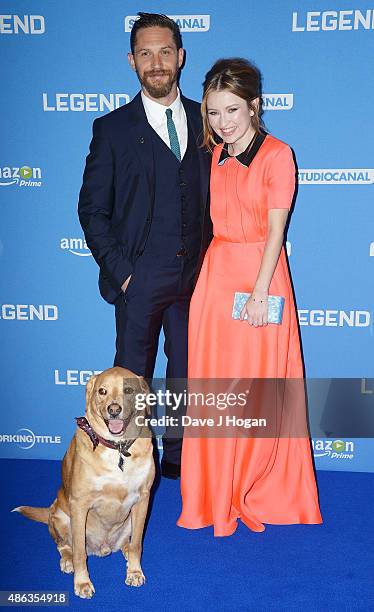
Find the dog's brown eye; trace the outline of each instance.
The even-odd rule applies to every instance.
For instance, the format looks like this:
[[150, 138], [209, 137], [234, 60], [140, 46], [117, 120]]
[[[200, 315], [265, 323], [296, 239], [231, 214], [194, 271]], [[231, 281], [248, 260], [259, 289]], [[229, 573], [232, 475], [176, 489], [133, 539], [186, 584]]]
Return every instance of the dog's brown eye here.
[[130, 387], [125, 387], [124, 389], [124, 393], [126, 394], [130, 394], [134, 392], [134, 390]]
[[100, 395], [105, 395], [107, 394], [107, 390], [103, 388], [99, 388], [99, 391], [98, 391]]

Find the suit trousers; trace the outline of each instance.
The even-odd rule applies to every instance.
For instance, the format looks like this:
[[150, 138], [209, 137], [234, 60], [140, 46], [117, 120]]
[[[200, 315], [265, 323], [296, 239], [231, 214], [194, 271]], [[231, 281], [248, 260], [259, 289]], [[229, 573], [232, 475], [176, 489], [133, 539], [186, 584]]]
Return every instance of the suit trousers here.
[[[131, 279], [125, 293], [118, 297], [115, 304], [116, 326], [116, 354], [114, 364], [128, 369], [149, 380], [153, 377], [161, 328], [163, 328], [165, 340], [164, 351], [167, 358], [166, 379], [166, 389], [179, 392], [186, 388], [188, 351], [188, 314], [196, 270], [197, 256], [193, 258], [182, 256], [150, 253], [146, 252], [136, 260]], [[163, 437], [163, 458], [168, 462], [179, 465], [181, 453], [182, 439], [169, 427]], [[182, 404], [177, 413], [170, 407], [164, 412], [171, 415], [182, 415], [186, 409]]]

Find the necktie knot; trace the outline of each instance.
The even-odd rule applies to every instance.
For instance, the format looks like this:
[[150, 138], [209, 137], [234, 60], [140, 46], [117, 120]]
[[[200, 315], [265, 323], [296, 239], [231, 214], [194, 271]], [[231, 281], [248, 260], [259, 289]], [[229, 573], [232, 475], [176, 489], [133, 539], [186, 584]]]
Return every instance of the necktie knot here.
[[181, 157], [180, 146], [177, 132], [175, 124], [172, 118], [173, 111], [169, 108], [165, 110], [167, 121], [167, 127], [169, 138], [170, 144], [170, 148], [179, 161], [181, 161]]

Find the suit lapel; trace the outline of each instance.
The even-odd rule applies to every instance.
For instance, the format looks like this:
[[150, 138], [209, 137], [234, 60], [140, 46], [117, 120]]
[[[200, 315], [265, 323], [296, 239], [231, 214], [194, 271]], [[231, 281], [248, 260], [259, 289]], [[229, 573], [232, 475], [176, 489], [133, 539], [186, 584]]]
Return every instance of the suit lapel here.
[[[151, 128], [147, 120], [140, 93], [138, 93], [127, 107], [129, 114], [129, 136], [132, 141], [133, 149], [145, 170], [148, 184], [151, 201], [151, 206], [153, 206], [154, 199], [155, 179], [153, 142]], [[211, 158], [208, 152], [200, 146], [202, 141], [202, 125], [200, 115], [196, 110], [189, 100], [182, 95], [181, 99], [186, 112], [187, 119], [190, 125], [198, 150], [200, 173], [201, 197], [202, 217], [203, 219], [207, 201], [209, 182], [209, 175]]]
[[152, 202], [154, 198], [154, 158], [152, 136], [151, 130], [145, 112], [140, 93], [138, 93], [130, 104], [129, 109], [129, 119], [130, 131], [129, 135], [133, 142], [133, 147], [135, 152], [138, 156], [141, 163], [145, 169], [149, 187]]

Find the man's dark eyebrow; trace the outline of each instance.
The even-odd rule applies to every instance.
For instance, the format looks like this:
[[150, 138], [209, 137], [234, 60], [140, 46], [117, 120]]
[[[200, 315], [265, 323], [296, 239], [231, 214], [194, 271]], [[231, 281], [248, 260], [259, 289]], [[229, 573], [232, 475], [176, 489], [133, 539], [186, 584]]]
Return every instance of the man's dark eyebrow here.
[[[141, 49], [137, 49], [136, 52], [137, 53], [144, 51], [150, 51], [150, 49], [148, 48], [139, 48]], [[168, 49], [173, 49], [173, 46], [169, 45], [166, 45], [162, 47], [161, 50]]]

